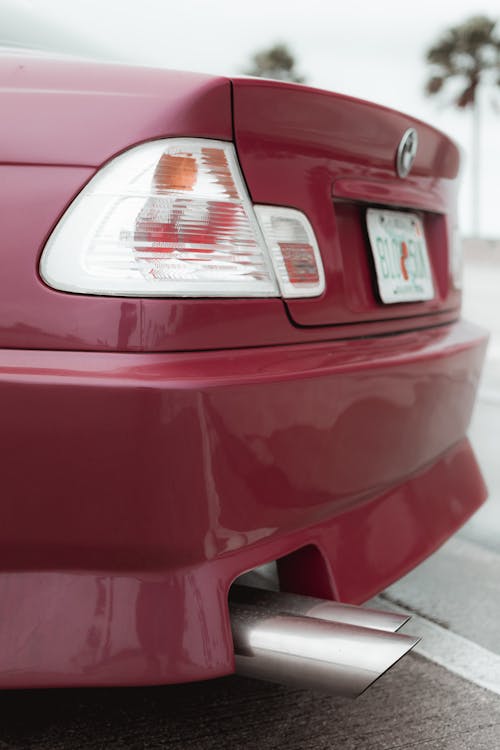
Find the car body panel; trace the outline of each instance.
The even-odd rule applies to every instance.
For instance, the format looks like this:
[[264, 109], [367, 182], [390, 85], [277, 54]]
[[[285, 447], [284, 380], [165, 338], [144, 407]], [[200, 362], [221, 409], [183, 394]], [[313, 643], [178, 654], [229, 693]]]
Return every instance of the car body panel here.
[[[108, 564], [111, 558], [116, 566], [184, 564], [224, 553], [249, 539], [259, 541], [280, 531], [288, 533], [380, 490], [423, 468], [465, 435], [470, 418], [486, 343], [480, 329], [465, 323], [385, 338], [194, 354], [126, 354], [0, 351], [1, 410], [3, 435], [4, 489], [0, 543], [4, 567], [31, 565], [50, 568]], [[117, 555], [121, 548], [127, 552], [122, 561]], [[49, 429], [50, 441], [41, 439]]]
[[[458, 443], [431, 466], [346, 513], [303, 530], [241, 548], [200, 564], [149, 571], [143, 569], [116, 571], [97, 569], [6, 571], [0, 573], [0, 600], [10, 616], [0, 622], [0, 688], [136, 685], [149, 685], [202, 680], [230, 674], [234, 671], [234, 657], [227, 603], [229, 586], [238, 575], [265, 562], [277, 560], [292, 568], [286, 580], [307, 580], [310, 588], [303, 587], [300, 593], [313, 593], [311, 583], [322, 576], [327, 583], [313, 594], [359, 604], [422, 561], [467, 520], [484, 499], [485, 487], [467, 439]], [[329, 578], [328, 570], [334, 570], [335, 580]]]
[[0, 163], [98, 167], [121, 151], [141, 142], [170, 135], [201, 137], [230, 140], [232, 135], [230, 82], [226, 78], [193, 73], [151, 69], [86, 61], [0, 55], [0, 80], [2, 88], [2, 117], [0, 123]]
[[[0, 404], [3, 416], [3, 454], [0, 599], [9, 612], [0, 629], [0, 684], [26, 686], [41, 684], [124, 684], [195, 679], [231, 672], [232, 658], [225, 599], [231, 580], [251, 567], [311, 545], [318, 550], [327, 574], [322, 592], [317, 589], [322, 574], [314, 571], [294, 584], [304, 592], [359, 603], [412, 567], [457, 528], [484, 499], [484, 486], [465, 436], [473, 404], [485, 345], [484, 335], [474, 326], [462, 323], [435, 329], [361, 341], [191, 354], [161, 355], [0, 351]], [[34, 589], [47, 586], [42, 610]], [[50, 632], [56, 637], [49, 649]]]
[[[4, 116], [0, 125], [0, 205], [2, 212], [0, 296], [0, 444], [2, 459], [0, 606], [9, 615], [0, 620], [0, 687], [149, 684], [200, 679], [232, 673], [234, 666], [227, 597], [232, 581], [253, 567], [275, 560], [285, 590], [360, 603], [409, 570], [452, 534], [485, 499], [485, 487], [466, 436], [486, 346], [485, 332], [460, 320], [460, 292], [451, 286], [448, 251], [455, 215], [457, 151], [450, 141], [433, 129], [384, 108], [305, 88], [83, 62], [0, 56], [0, 84]], [[134, 299], [73, 294], [53, 290], [41, 280], [38, 269], [43, 246], [71, 202], [102, 164], [126, 148], [151, 139], [179, 136], [233, 140], [232, 89], [234, 93], [235, 143], [253, 201], [298, 207], [311, 218], [326, 268], [327, 290], [319, 299]], [[377, 298], [363, 223], [366, 204], [421, 211], [432, 256], [436, 296], [433, 301], [385, 307]], [[413, 175], [403, 181], [394, 177], [394, 156], [400, 131], [411, 123], [422, 130], [422, 144]], [[329, 121], [340, 144], [335, 152]], [[298, 112], [307, 99], [311, 111]]]
[[[288, 205], [301, 209], [313, 224], [322, 253], [327, 285], [325, 293], [319, 298], [286, 301], [289, 312], [296, 325], [310, 326], [393, 319], [458, 309], [461, 295], [449, 284], [448, 246], [452, 234], [459, 152], [454, 143], [440, 132], [412, 118], [373, 104], [321, 91], [270, 81], [237, 79], [233, 81], [235, 143], [252, 198], [255, 203]], [[431, 301], [383, 306], [379, 301], [371, 261], [364, 216], [366, 205], [418, 210], [423, 220], [437, 294]], [[396, 176], [396, 153], [403, 134], [410, 127], [417, 128], [419, 144], [414, 168], [404, 181]]]
[[[440, 265], [436, 267], [438, 295], [434, 302], [402, 305], [397, 313], [377, 302], [369, 266], [367, 245], [361, 229], [340, 206], [333, 214], [332, 190], [355, 212], [360, 192], [368, 199], [393, 205], [396, 200], [418, 208], [451, 203], [442, 183], [451, 181], [425, 177], [427, 199], [419, 181], [390, 179], [391, 155], [388, 142], [380, 158], [380, 138], [365, 139], [365, 173], [361, 157], [349, 168], [331, 155], [331, 135], [328, 160], [315, 154], [322, 142], [308, 149], [304, 137], [283, 143], [287, 153], [276, 151], [281, 130], [265, 145], [255, 136], [257, 155], [248, 154], [237, 120], [237, 146], [254, 200], [292, 205], [312, 215], [328, 276], [328, 291], [320, 300], [295, 300], [286, 306], [281, 299], [251, 300], [128, 299], [65, 294], [48, 288], [36, 271], [45, 242], [62, 214], [99, 167], [125, 148], [150, 139], [180, 135], [231, 140], [233, 132], [231, 110], [231, 82], [224, 78], [77, 61], [14, 56], [0, 56], [0, 79], [5, 115], [0, 124], [0, 199], [3, 233], [0, 249], [4, 273], [0, 281], [0, 347], [125, 351], [180, 351], [318, 341], [399, 331], [449, 322], [457, 317], [460, 294], [449, 289], [446, 228], [441, 220], [429, 217], [428, 228], [434, 245], [441, 247]], [[323, 127], [347, 101], [354, 108], [353, 100], [300, 87], [286, 88], [286, 118], [290, 116], [297, 91], [322, 104], [318, 116]], [[434, 155], [419, 170], [437, 169], [436, 143], [442, 145], [445, 174], [452, 174], [456, 154], [448, 139], [427, 128]], [[241, 90], [253, 92], [258, 101], [276, 91], [270, 83], [234, 82], [236, 108]], [[390, 111], [363, 102], [363, 112], [375, 118], [376, 133]], [[412, 120], [391, 112], [398, 129]], [[269, 126], [265, 108], [260, 108], [262, 122]], [[339, 237], [350, 252], [340, 252]]]

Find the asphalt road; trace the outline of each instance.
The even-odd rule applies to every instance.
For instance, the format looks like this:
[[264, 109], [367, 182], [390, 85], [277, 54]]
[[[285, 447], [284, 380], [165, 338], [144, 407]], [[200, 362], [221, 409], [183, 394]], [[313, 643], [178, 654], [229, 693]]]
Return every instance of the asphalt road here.
[[270, 749], [305, 750], [383, 750], [437, 748], [441, 750], [496, 750], [500, 745], [500, 698], [417, 656], [409, 656], [354, 703], [307, 691], [294, 690], [250, 680], [230, 678], [187, 686], [145, 689], [53, 691], [6, 693], [0, 696], [1, 736], [0, 748], [44, 750], [144, 750], [173, 750]]
[[355, 702], [233, 677], [210, 682], [174, 687], [135, 689], [30, 691], [0, 693], [0, 749], [73, 750], [213, 749], [348, 750], [431, 750], [500, 750], [500, 319], [497, 296], [500, 285], [500, 260], [495, 267], [477, 266], [469, 268], [465, 305], [466, 316], [493, 328], [493, 340], [470, 434], [490, 488], [491, 500], [462, 531], [433, 556], [377, 598], [376, 607], [401, 607], [415, 614], [406, 630], [424, 637], [418, 647]]

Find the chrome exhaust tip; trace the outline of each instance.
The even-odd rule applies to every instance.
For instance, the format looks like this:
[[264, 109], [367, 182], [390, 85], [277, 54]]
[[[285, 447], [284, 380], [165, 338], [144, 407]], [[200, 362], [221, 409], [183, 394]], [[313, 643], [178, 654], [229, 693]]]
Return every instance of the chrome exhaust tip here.
[[250, 586], [236, 584], [231, 588], [230, 597], [230, 604], [240, 604], [270, 614], [285, 614], [302, 616], [391, 632], [396, 632], [410, 619], [409, 615], [378, 610], [305, 596], [267, 590]]
[[[332, 619], [332, 613], [339, 605], [327, 608], [328, 617], [320, 618], [303, 613], [297, 614], [286, 611], [291, 605], [289, 595], [275, 592], [250, 591], [230, 591], [230, 610], [235, 654], [236, 672], [241, 675], [306, 688], [321, 690], [337, 695], [357, 697], [416, 645], [419, 639], [392, 631], [384, 617], [386, 613], [378, 612], [380, 624], [385, 623], [385, 628], [370, 627]], [[348, 611], [341, 606], [342, 616], [354, 618], [357, 610], [362, 621], [366, 611], [373, 619], [375, 611], [349, 606]], [[294, 596], [293, 607], [307, 609], [311, 604], [300, 601], [306, 598]], [[242, 601], [245, 597], [261, 603], [256, 605]], [[336, 604], [320, 600], [312, 600], [323, 605]], [[234, 589], [248, 588], [235, 586]], [[264, 607], [263, 599], [268, 601]]]

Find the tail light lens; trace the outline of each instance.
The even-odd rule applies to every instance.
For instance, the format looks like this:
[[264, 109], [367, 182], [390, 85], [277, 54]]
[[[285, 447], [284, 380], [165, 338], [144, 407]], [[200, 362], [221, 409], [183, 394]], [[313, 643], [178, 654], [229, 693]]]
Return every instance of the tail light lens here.
[[54, 231], [42, 255], [41, 276], [50, 286], [66, 291], [105, 295], [148, 296], [278, 296], [278, 289], [270, 261], [242, 179], [232, 144], [196, 139], [171, 139], [140, 145], [115, 158], [97, 173], [72, 204]]
[[135, 147], [113, 159], [98, 172], [72, 203], [49, 238], [40, 262], [40, 275], [49, 286], [63, 291], [100, 295], [182, 297], [265, 297], [282, 296], [312, 296], [323, 283], [323, 273], [314, 235], [307, 219], [300, 212], [270, 207], [258, 207], [260, 226], [244, 184], [233, 145], [226, 142], [187, 138], [156, 141]]
[[324, 273], [319, 250], [312, 227], [306, 216], [301, 212], [295, 209], [270, 206], [255, 206], [255, 210], [269, 250], [282, 295], [286, 298], [313, 297], [320, 295], [324, 291], [325, 285]]

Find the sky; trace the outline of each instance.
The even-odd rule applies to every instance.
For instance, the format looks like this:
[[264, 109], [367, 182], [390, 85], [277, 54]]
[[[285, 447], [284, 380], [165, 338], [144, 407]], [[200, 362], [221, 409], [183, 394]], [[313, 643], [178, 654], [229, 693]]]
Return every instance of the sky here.
[[[483, 14], [500, 19], [500, 4], [491, 0], [476, 3], [471, 0], [402, 2], [391, 0], [364, 2], [357, 0], [254, 0], [250, 2], [239, 0], [40, 0], [0, 0], [0, 42], [8, 39], [38, 46], [45, 41], [63, 51], [86, 52], [108, 58], [164, 67], [227, 74], [242, 73], [254, 51], [284, 41], [296, 56], [298, 69], [306, 76], [308, 84], [378, 102], [401, 110], [433, 124], [453, 137], [464, 150], [460, 204], [461, 229], [466, 235], [471, 233], [471, 187], [469, 151], [472, 140], [472, 116], [470, 112], [456, 112], [451, 105], [451, 92], [438, 99], [425, 97], [423, 91], [428, 72], [424, 52], [448, 26], [460, 23], [472, 15]], [[500, 89], [497, 91], [484, 89], [481, 96], [481, 203], [480, 228], [482, 237], [500, 238]]]

